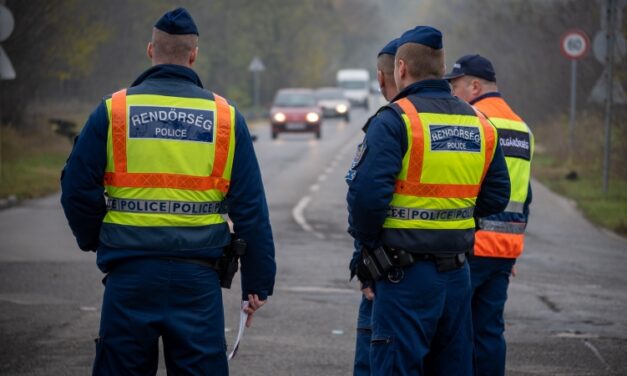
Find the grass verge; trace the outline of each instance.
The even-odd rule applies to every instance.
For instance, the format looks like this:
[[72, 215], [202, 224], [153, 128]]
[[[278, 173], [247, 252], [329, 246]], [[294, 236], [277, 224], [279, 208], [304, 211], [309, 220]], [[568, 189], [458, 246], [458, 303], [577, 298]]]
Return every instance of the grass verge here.
[[39, 197], [59, 190], [59, 182], [60, 172], [70, 151], [71, 146], [68, 140], [55, 134], [51, 131], [33, 131], [26, 134], [22, 134], [11, 127], [3, 127], [0, 131], [0, 141], [2, 145], [0, 192], [0, 198], [15, 196], [19, 199], [23, 199]]
[[[627, 238], [627, 155], [624, 140], [627, 132], [623, 124], [616, 124], [612, 130], [612, 142], [608, 193], [603, 191], [603, 147], [604, 143], [603, 120], [601, 114], [584, 114], [578, 119], [575, 143], [576, 152], [572, 153], [568, 150], [568, 142], [564, 142], [569, 132], [567, 119], [562, 117], [546, 123], [543, 128], [533, 131], [536, 136], [537, 146], [532, 168], [534, 177], [558, 194], [565, 196], [575, 201], [578, 207], [588, 220]], [[571, 175], [576, 172], [576, 179]], [[571, 178], [566, 177], [570, 174]]]

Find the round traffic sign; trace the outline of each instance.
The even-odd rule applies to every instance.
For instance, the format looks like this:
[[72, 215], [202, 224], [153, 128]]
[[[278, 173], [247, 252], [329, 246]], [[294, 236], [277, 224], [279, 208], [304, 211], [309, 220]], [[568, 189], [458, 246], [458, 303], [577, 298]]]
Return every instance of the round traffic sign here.
[[562, 36], [560, 45], [563, 54], [568, 58], [574, 60], [583, 58], [587, 53], [590, 46], [590, 42], [588, 37], [583, 31], [579, 30], [570, 30]]
[[12, 14], [10, 10], [4, 6], [0, 4], [0, 42], [4, 41], [9, 37], [13, 30], [14, 26], [14, 19]]
[[[593, 53], [596, 59], [602, 64], [607, 64], [607, 39], [606, 32], [599, 31], [595, 36], [592, 43], [592, 47]], [[615, 33], [614, 38], [614, 62], [620, 62], [627, 53], [627, 41], [624, 36], [620, 33]]]

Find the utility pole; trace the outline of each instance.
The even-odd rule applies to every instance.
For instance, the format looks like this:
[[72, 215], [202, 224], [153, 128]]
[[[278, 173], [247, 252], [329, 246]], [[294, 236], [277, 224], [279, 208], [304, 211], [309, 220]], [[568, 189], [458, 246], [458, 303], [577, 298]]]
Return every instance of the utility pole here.
[[606, 60], [607, 58], [606, 90], [607, 90], [605, 106], [605, 139], [603, 165], [603, 191], [607, 194], [609, 190], [610, 156], [611, 154], [611, 134], [614, 86], [613, 79], [614, 52], [615, 36], [616, 32], [614, 23], [616, 14], [615, 10], [616, 0], [606, 0], [606, 16], [607, 27], [606, 31], [607, 47]]

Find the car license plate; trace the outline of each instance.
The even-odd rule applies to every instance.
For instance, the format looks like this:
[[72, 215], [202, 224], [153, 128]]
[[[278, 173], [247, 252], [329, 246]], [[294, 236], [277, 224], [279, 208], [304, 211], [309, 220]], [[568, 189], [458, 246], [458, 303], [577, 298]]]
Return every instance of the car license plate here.
[[287, 129], [292, 130], [301, 130], [305, 129], [306, 125], [302, 123], [287, 123], [286, 126]]

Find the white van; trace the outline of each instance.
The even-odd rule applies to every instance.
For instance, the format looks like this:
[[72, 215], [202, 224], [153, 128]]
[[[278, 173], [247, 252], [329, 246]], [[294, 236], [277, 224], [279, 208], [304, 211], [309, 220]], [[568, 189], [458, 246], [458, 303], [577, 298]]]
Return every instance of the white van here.
[[361, 106], [368, 109], [369, 105], [370, 77], [367, 69], [342, 69], [337, 72], [337, 86], [342, 89], [346, 98], [353, 104], [357, 106]]

